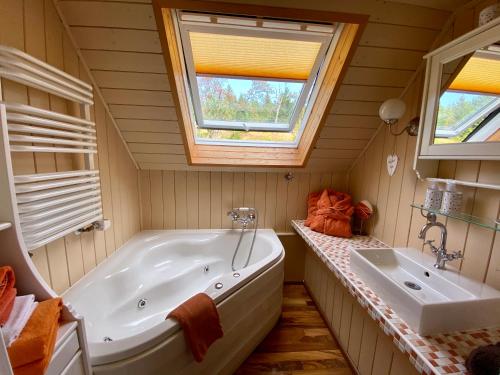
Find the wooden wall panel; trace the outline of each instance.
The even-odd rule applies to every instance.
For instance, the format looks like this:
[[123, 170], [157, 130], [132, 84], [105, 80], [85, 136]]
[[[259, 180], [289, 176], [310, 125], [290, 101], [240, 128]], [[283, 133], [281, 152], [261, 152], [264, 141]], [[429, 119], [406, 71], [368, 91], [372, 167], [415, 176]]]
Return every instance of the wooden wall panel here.
[[349, 292], [348, 290], [317, 256], [312, 250], [308, 248], [305, 255], [305, 266], [304, 281], [312, 297], [321, 313], [352, 365], [360, 375], [415, 375], [419, 372], [411, 363], [407, 355], [403, 354], [372, 318], [369, 314]]
[[[418, 231], [425, 222], [419, 211], [410, 207], [411, 202], [424, 203], [426, 182], [418, 181], [412, 168], [415, 149], [415, 137], [409, 137], [405, 134], [395, 138], [384, 128], [378, 132], [363, 154], [359, 157], [349, 175], [349, 189], [357, 199], [367, 198], [375, 207], [376, 213], [368, 225], [369, 232], [389, 245], [422, 249], [422, 241], [417, 238]], [[450, 267], [454, 267], [465, 275], [500, 289], [500, 251], [498, 233], [452, 219], [440, 218], [446, 223], [448, 230], [448, 249], [453, 250], [460, 250], [464, 252], [464, 260], [449, 262]], [[500, 161], [450, 161], [444, 160], [439, 162], [438, 177], [486, 182], [500, 184]], [[464, 198], [464, 210], [475, 215], [498, 219], [500, 212], [500, 192], [482, 189], [463, 188]], [[457, 14], [453, 22], [450, 22], [449, 30], [444, 30], [442, 40], [436, 41], [436, 46], [445, 42], [452, 36], [456, 37], [470, 30], [477, 19], [477, 11], [486, 3], [481, 1], [474, 9], [467, 8]], [[422, 94], [423, 78], [423, 70], [407, 88], [403, 98], [410, 108], [400, 123], [406, 124], [408, 120], [419, 114]], [[396, 174], [390, 178], [387, 174], [385, 160], [389, 153], [396, 153], [400, 158]], [[437, 231], [428, 234], [430, 238], [438, 236]]]
[[257, 207], [259, 215], [259, 228], [274, 228], [278, 233], [293, 233], [289, 220], [306, 217], [306, 201], [308, 193], [327, 187], [344, 190], [346, 186], [344, 174], [326, 173], [296, 173], [290, 182], [285, 179], [286, 172], [278, 173], [233, 172], [162, 171], [142, 170], [138, 173], [141, 192], [141, 221], [142, 229], [182, 229], [231, 228], [231, 222], [226, 215], [231, 208], [246, 206]]
[[[57, 293], [61, 293], [101, 262], [140, 229], [138, 173], [110, 119], [106, 116], [103, 105], [96, 96], [96, 102], [91, 114], [96, 123], [98, 148], [96, 163], [100, 171], [104, 217], [112, 220], [112, 228], [105, 232], [86, 233], [79, 236], [72, 234], [51, 243], [33, 252], [32, 260], [43, 278]], [[87, 82], [90, 81], [66, 32], [51, 0], [9, 0], [0, 2], [0, 44], [20, 49]], [[2, 93], [4, 100], [15, 102], [75, 115], [75, 105], [55, 96], [2, 79]], [[44, 154], [14, 153], [13, 157], [14, 173], [21, 174], [41, 172], [62, 171], [81, 166], [81, 157], [61, 154]]]

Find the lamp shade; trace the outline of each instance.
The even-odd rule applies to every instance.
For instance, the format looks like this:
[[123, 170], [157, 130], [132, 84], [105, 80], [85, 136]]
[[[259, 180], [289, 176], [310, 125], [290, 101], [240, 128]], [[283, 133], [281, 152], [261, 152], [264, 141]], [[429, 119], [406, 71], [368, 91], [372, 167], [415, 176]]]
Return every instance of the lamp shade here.
[[389, 122], [393, 121], [398, 120], [403, 116], [406, 110], [406, 104], [400, 99], [396, 98], [392, 98], [387, 100], [383, 102], [379, 109], [379, 115], [381, 119], [385, 122]]

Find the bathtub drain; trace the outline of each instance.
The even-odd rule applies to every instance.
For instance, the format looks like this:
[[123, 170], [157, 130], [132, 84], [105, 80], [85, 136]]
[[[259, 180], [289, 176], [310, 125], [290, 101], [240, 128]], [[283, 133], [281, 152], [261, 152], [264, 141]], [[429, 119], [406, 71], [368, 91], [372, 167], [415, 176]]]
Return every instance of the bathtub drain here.
[[140, 310], [141, 309], [145, 308], [147, 303], [147, 299], [140, 299], [138, 302], [137, 306]]

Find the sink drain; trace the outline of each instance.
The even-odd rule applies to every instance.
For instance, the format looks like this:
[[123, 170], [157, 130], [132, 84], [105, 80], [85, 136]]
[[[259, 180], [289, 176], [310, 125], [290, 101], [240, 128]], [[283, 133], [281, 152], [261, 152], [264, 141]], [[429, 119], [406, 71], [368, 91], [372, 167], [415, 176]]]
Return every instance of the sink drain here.
[[406, 286], [411, 289], [416, 290], [420, 290], [422, 289], [421, 286], [415, 283], [408, 281], [406, 281], [404, 282], [405, 286]]

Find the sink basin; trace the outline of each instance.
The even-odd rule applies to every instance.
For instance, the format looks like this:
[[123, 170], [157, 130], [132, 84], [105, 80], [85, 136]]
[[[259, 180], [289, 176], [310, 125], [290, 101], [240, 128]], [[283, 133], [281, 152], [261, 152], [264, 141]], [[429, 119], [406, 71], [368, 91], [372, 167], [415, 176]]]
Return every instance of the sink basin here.
[[418, 250], [406, 248], [360, 249], [352, 250], [350, 258], [351, 269], [380, 297], [416, 332], [422, 335], [434, 334], [462, 330], [475, 329], [500, 326], [500, 291], [486, 285], [463, 276], [452, 270], [438, 270], [434, 268], [435, 258]]

